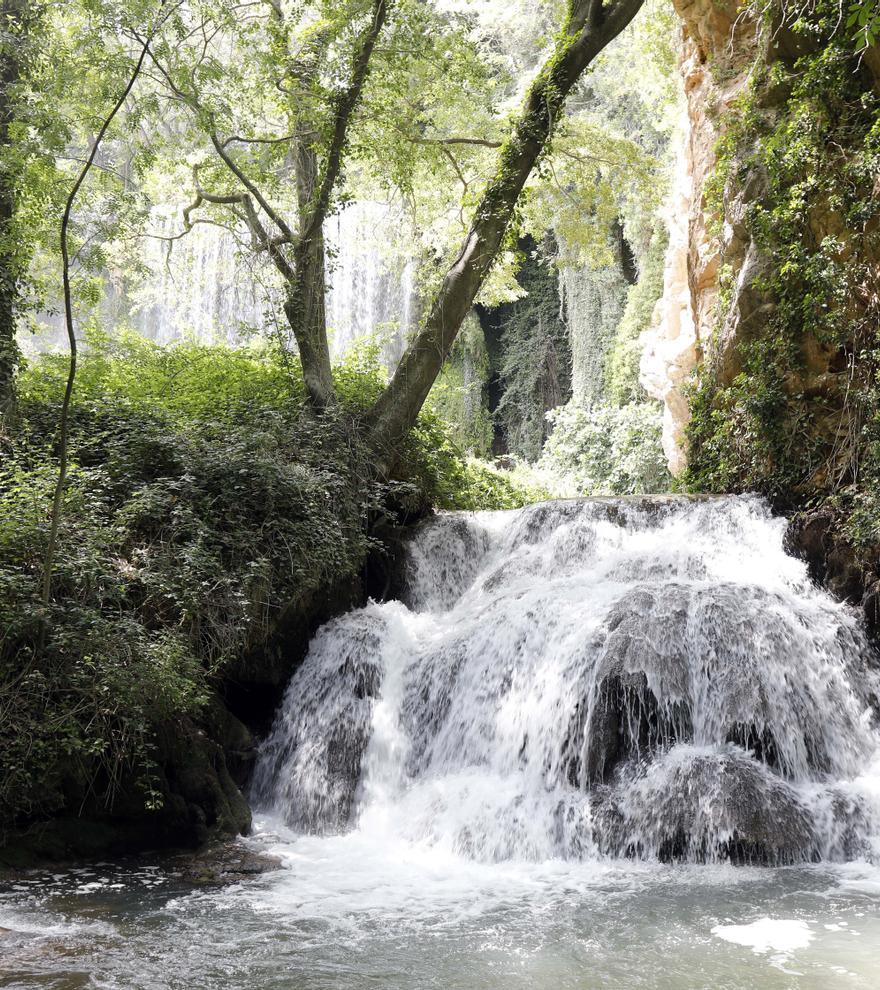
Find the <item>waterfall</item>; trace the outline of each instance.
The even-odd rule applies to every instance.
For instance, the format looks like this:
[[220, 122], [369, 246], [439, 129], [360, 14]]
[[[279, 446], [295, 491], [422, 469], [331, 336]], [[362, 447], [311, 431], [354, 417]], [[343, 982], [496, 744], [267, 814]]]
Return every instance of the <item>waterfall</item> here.
[[810, 583], [804, 565], [783, 552], [784, 524], [756, 497], [695, 498], [647, 497], [550, 502], [510, 512], [441, 514], [421, 525], [407, 547], [404, 601], [370, 604], [323, 626], [290, 684], [277, 721], [261, 752], [253, 785], [255, 801], [301, 832], [324, 834], [355, 829], [389, 842], [423, 846], [476, 861], [627, 858], [780, 863], [851, 859], [880, 853], [880, 739], [876, 719], [879, 679], [874, 655], [854, 614]]
[[359, 202], [348, 206], [324, 224], [328, 253], [327, 322], [333, 356], [339, 358], [358, 340], [376, 335], [381, 347], [382, 360], [389, 369], [393, 369], [403, 354], [415, 316], [415, 263], [406, 246], [400, 244], [398, 237], [405, 220], [393, 208], [381, 203]]
[[[172, 242], [164, 239], [180, 233], [182, 227], [178, 209], [155, 207], [148, 222], [151, 235], [143, 238], [139, 262], [150, 273], [131, 290], [117, 271], [106, 271], [106, 291], [101, 303], [100, 318], [110, 328], [124, 323], [156, 343], [167, 344], [190, 338], [201, 342], [238, 344], [253, 330], [267, 331], [275, 320], [285, 339], [290, 335], [282, 315], [281, 284], [273, 269], [254, 257], [233, 231], [214, 225], [196, 224], [186, 236]], [[401, 237], [403, 219], [390, 205], [372, 202], [354, 202], [325, 223], [327, 250], [327, 316], [332, 358], [340, 360], [356, 341], [376, 335], [380, 344], [380, 360], [392, 371], [401, 357], [416, 317], [416, 265]], [[45, 329], [35, 338], [22, 334], [22, 343], [27, 353], [66, 349], [66, 332], [60, 315], [46, 313], [37, 320]]]
[[156, 207], [152, 212], [150, 225], [153, 236], [145, 238], [143, 244], [143, 261], [152, 275], [129, 294], [118, 292], [117, 304], [130, 324], [147, 338], [161, 344], [171, 343], [190, 337], [201, 342], [240, 343], [244, 329], [264, 327], [268, 313], [277, 301], [278, 287], [272, 273], [263, 270], [259, 264], [250, 264], [247, 246], [240, 245], [233, 232], [218, 226], [197, 224], [185, 237], [170, 243], [160, 238], [179, 234], [182, 225], [175, 211]]

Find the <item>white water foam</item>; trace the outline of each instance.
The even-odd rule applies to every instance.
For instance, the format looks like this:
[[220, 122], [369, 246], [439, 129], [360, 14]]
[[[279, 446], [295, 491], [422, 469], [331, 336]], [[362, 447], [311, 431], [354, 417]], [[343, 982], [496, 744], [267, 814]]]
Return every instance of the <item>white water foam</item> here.
[[356, 827], [388, 841], [413, 843], [480, 862], [616, 857], [776, 863], [850, 859], [874, 854], [880, 819], [875, 661], [855, 616], [810, 583], [804, 565], [783, 552], [784, 523], [755, 498], [691, 499], [643, 498], [550, 502], [513, 512], [440, 515], [423, 526], [409, 547], [407, 603], [371, 604], [323, 627], [291, 683], [281, 715], [262, 752], [255, 783], [257, 799], [299, 831], [328, 834]]

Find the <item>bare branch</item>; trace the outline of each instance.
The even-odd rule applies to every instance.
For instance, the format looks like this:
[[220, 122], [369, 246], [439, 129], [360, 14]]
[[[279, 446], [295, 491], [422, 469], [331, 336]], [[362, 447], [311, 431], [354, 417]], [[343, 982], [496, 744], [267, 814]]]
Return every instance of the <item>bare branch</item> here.
[[251, 194], [263, 210], [278, 228], [287, 240], [292, 243], [295, 239], [294, 233], [286, 222], [268, 202], [257, 187], [230, 156], [215, 134], [211, 133], [209, 137], [217, 153], [229, 169], [239, 180]]
[[274, 144], [287, 143], [293, 140], [296, 135], [287, 135], [275, 138], [257, 138], [259, 137], [249, 138], [238, 135], [232, 135], [223, 140], [222, 145], [225, 149], [230, 143], [263, 144]]
[[502, 146], [502, 141], [472, 137], [419, 138], [410, 137], [407, 139], [414, 143], [428, 145], [468, 145], [485, 147], [490, 148], [498, 148]]

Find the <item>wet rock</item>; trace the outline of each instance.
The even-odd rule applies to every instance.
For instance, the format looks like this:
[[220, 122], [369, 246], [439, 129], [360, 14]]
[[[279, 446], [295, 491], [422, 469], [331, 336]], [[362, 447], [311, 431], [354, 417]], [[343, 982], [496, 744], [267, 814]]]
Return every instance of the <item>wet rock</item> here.
[[298, 668], [307, 654], [310, 641], [321, 625], [353, 608], [363, 604], [365, 599], [362, 583], [357, 575], [347, 575], [333, 585], [306, 592], [282, 610], [271, 636], [252, 651], [234, 660], [224, 672], [223, 701], [231, 713], [258, 736], [268, 731], [291, 676]]
[[641, 767], [637, 773], [598, 793], [594, 813], [594, 839], [604, 854], [675, 861], [725, 861], [771, 865], [810, 861], [819, 855], [809, 810], [801, 801], [795, 789], [765, 767], [741, 753], [705, 753], [674, 750], [653, 763]]
[[180, 855], [172, 857], [163, 864], [166, 868], [174, 870], [187, 882], [203, 885], [223, 885], [235, 883], [281, 868], [283, 862], [277, 857], [252, 849], [240, 842], [228, 842], [210, 846], [193, 855]]
[[875, 636], [880, 628], [880, 580], [875, 580], [869, 587], [864, 596], [863, 601], [863, 607], [865, 616], [865, 620], [869, 630], [872, 630]]
[[880, 580], [877, 575], [880, 562], [880, 547], [854, 548], [841, 533], [841, 514], [828, 506], [796, 514], [790, 522], [785, 535], [785, 550], [806, 562], [811, 579], [824, 586], [838, 599], [861, 608], [869, 636], [876, 641], [880, 640]]
[[253, 790], [261, 799], [283, 806], [287, 822], [297, 829], [322, 833], [339, 832], [351, 823], [363, 756], [371, 735], [373, 706], [383, 672], [381, 646], [387, 619], [381, 614], [369, 609], [353, 612], [324, 626], [313, 642], [308, 663], [295, 674], [289, 686], [282, 712], [265, 744], [263, 756], [253, 778]]

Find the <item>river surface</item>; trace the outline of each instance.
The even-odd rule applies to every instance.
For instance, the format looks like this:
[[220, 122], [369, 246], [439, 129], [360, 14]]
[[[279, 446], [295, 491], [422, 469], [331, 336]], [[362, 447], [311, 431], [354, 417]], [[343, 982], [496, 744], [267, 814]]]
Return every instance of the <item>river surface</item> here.
[[371, 987], [395, 990], [565, 990], [766, 990], [875, 990], [880, 984], [880, 870], [863, 863], [776, 868], [554, 861], [486, 864], [438, 854], [434, 847], [383, 847], [357, 834], [323, 838], [290, 836], [263, 821], [251, 843], [281, 854], [283, 869], [226, 888], [201, 891], [154, 865], [102, 867], [24, 877], [0, 897], [0, 925], [17, 931], [0, 939], [0, 987], [11, 988], [146, 990], [354, 990]]
[[423, 526], [410, 544], [400, 601], [370, 604], [324, 626], [293, 679], [258, 763], [250, 797], [257, 811], [254, 834], [240, 843], [277, 858], [280, 868], [224, 887], [196, 886], [172, 860], [160, 858], [27, 874], [0, 888], [0, 987], [123, 990], [344, 990], [373, 986], [385, 990], [563, 990], [827, 990], [880, 987], [880, 747], [877, 661], [854, 612], [831, 600], [783, 550], [784, 525], [758, 499], [657, 499], [552, 502], [511, 513], [446, 514]]

